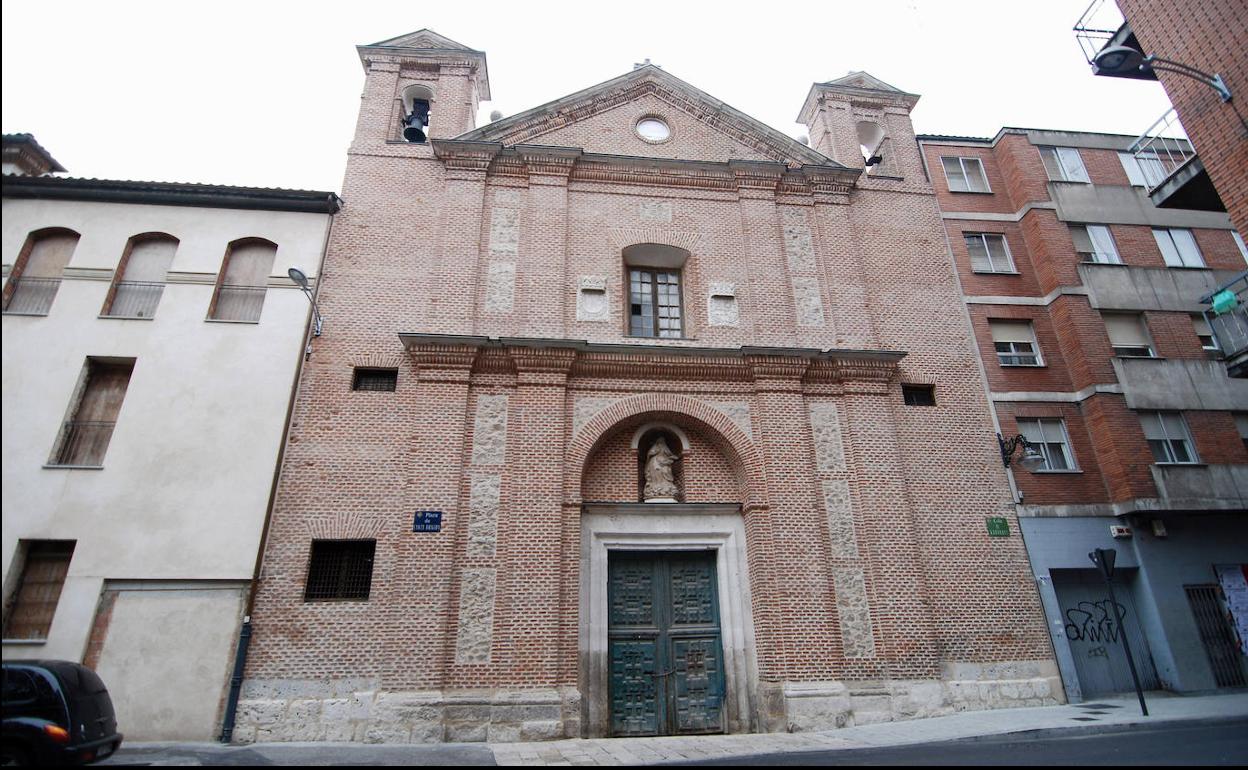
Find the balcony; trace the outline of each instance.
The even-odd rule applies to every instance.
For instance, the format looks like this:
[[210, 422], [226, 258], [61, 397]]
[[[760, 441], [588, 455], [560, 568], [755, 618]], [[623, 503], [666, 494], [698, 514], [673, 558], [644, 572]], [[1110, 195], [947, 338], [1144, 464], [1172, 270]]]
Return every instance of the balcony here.
[[1225, 212], [1226, 208], [1211, 181], [1202, 161], [1196, 154], [1177, 116], [1173, 106], [1148, 128], [1129, 148], [1148, 187], [1150, 200], [1158, 207]]
[[1227, 372], [1232, 378], [1248, 379], [1248, 271], [1245, 271], [1200, 299], [1206, 307], [1203, 313], [1224, 355]]
[[1151, 80], [1157, 80], [1155, 73], [1149, 68], [1121, 71], [1106, 71], [1098, 67], [1094, 60], [1096, 55], [1106, 48], [1119, 46], [1131, 48], [1142, 53], [1142, 48], [1132, 30], [1115, 4], [1106, 0], [1093, 0], [1073, 28], [1076, 38], [1087, 61], [1095, 75]]
[[[1159, 509], [1171, 511], [1239, 510], [1248, 509], [1248, 465], [1155, 465], [1149, 466], [1158, 491]], [[1152, 507], [1145, 505], [1136, 509], [1142, 510]]]

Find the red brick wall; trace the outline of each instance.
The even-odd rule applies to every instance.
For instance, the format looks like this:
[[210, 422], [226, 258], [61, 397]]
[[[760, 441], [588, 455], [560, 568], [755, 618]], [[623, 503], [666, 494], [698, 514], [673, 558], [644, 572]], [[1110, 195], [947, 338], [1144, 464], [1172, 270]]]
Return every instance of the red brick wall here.
[[1248, 127], [1244, 123], [1243, 93], [1248, 93], [1248, 45], [1244, 44], [1245, 7], [1242, 0], [1211, 0], [1194, 4], [1169, 2], [1165, 0], [1118, 0], [1118, 4], [1145, 52], [1222, 76], [1234, 95], [1233, 103], [1223, 103], [1213, 89], [1191, 78], [1164, 72], [1159, 73], [1159, 77], [1236, 227], [1241, 233], [1248, 232]]

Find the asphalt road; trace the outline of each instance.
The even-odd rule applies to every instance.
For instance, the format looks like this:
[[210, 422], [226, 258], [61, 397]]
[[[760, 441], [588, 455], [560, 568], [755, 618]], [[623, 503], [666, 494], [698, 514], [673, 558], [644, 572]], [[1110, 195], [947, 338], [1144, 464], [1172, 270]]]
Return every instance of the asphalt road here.
[[1080, 768], [1131, 765], [1200, 765], [1231, 766], [1248, 764], [1248, 720], [1164, 726], [1156, 729], [1138, 725], [1109, 732], [1087, 735], [1070, 734], [1054, 736], [1041, 733], [1035, 737], [1001, 736], [899, 747], [771, 754], [704, 762], [680, 763], [694, 765], [923, 765], [946, 766], [962, 765], [1061, 766]]

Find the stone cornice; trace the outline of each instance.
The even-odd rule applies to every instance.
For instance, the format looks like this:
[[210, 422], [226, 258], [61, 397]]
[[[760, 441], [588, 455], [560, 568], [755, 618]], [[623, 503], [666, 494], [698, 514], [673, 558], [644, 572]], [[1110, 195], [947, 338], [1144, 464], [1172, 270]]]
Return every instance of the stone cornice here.
[[557, 176], [566, 178], [570, 175], [578, 159], [584, 154], [580, 148], [550, 147], [531, 145], [518, 145], [513, 148], [521, 157], [529, 175], [544, 175]]
[[739, 348], [700, 348], [657, 345], [598, 343], [574, 340], [533, 338], [499, 338], [403, 333], [398, 335], [419, 369], [450, 370], [518, 374], [523, 382], [528, 374], [534, 384], [556, 384], [564, 377], [646, 380], [681, 380], [753, 382], [768, 389], [800, 390], [804, 383], [843, 383], [847, 392], [885, 392], [898, 375], [897, 365], [906, 353], [893, 351], [744, 346]]
[[435, 156], [441, 160], [448, 169], [478, 171], [483, 172], [489, 169], [491, 162], [502, 149], [502, 145], [496, 143], [433, 139], [429, 142], [433, 148]]

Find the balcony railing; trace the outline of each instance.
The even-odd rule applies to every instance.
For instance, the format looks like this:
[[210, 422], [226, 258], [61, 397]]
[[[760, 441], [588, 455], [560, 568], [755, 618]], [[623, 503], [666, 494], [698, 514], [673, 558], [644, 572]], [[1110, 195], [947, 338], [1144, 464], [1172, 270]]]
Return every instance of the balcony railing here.
[[1093, 0], [1073, 28], [1077, 40], [1088, 63], [1092, 64], [1094, 58], [1114, 37], [1123, 24], [1124, 18], [1114, 3], [1103, 0]]
[[[1204, 311], [1204, 315], [1226, 359], [1228, 371], [1232, 376], [1248, 376], [1248, 271], [1244, 271], [1215, 291], [1201, 298], [1201, 302], [1210, 306]], [[1216, 309], [1227, 296], [1228, 291], [1234, 298], [1234, 305], [1220, 313]]]
[[161, 282], [145, 282], [123, 281], [116, 284], [113, 300], [106, 315], [111, 317], [134, 318], [153, 318], [162, 295], [165, 284]]
[[60, 443], [57, 449], [52, 465], [65, 466], [101, 466], [115, 425], [113, 421], [68, 421], [63, 426]]
[[1177, 111], [1172, 107], [1148, 128], [1131, 146], [1128, 151], [1134, 155], [1151, 193], [1177, 170], [1196, 156], [1195, 152], [1178, 118]]
[[11, 279], [13, 286], [11, 296], [4, 309], [4, 313], [27, 315], [47, 315], [58, 290], [61, 279], [57, 278], [23, 277]]
[[256, 322], [260, 321], [266, 291], [265, 287], [230, 285], [222, 285], [219, 289], [213, 312], [211, 316], [213, 320]]

